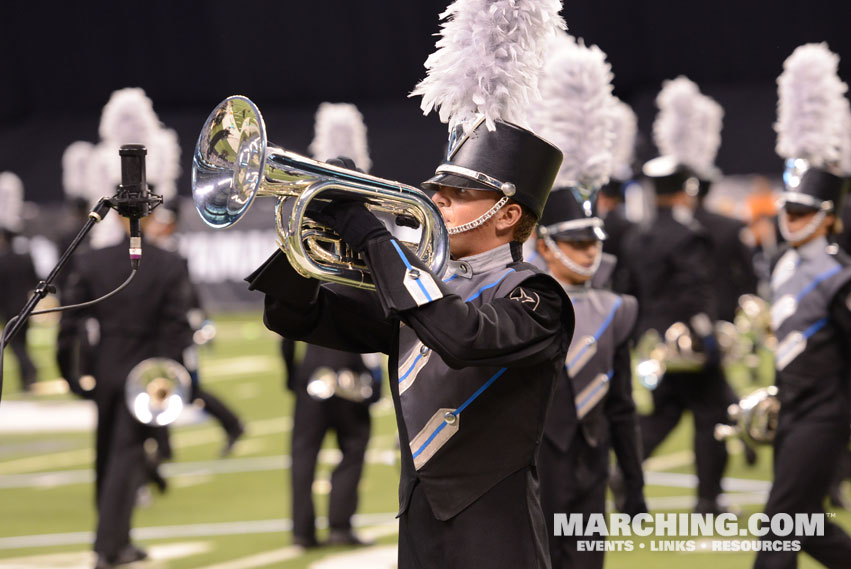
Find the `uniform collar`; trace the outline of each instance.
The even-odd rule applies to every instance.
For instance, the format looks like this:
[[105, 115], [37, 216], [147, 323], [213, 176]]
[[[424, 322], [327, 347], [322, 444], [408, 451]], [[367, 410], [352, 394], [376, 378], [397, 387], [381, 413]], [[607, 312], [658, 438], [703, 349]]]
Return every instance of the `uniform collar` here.
[[815, 258], [824, 254], [828, 245], [826, 237], [819, 237], [799, 247], [795, 248], [796, 253], [804, 260], [809, 260]]
[[489, 272], [498, 269], [504, 268], [515, 261], [515, 254], [511, 243], [507, 243], [485, 252], [455, 260], [450, 260], [447, 266], [444, 279], [447, 277], [456, 276], [470, 279], [475, 275]]

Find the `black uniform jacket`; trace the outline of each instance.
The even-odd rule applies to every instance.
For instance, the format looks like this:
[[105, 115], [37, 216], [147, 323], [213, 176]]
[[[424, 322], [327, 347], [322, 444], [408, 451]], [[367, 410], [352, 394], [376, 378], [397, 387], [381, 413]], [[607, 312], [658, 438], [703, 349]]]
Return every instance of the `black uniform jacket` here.
[[618, 265], [614, 289], [618, 292], [630, 294], [638, 298], [639, 314], [636, 330], [636, 338], [651, 328], [662, 334], [675, 322], [690, 323], [693, 317], [699, 314], [706, 314], [712, 322], [716, 317], [716, 301], [712, 285], [712, 245], [708, 235], [699, 223], [689, 218], [687, 213], [679, 217], [672, 208], [658, 208], [656, 217], [650, 224], [637, 226], [629, 235], [623, 245], [624, 254]]
[[[139, 270], [128, 286], [114, 296], [90, 307], [64, 312], [60, 324], [57, 358], [62, 374], [73, 386], [81, 372], [77, 367], [81, 323], [88, 318], [94, 318], [99, 324], [99, 340], [93, 347], [91, 371], [96, 379], [95, 398], [110, 397], [118, 390], [123, 390], [127, 375], [136, 364], [149, 357], [167, 357], [181, 362], [183, 350], [192, 343], [192, 331], [187, 319], [192, 293], [185, 261], [179, 255], [146, 243]], [[129, 240], [115, 246], [87, 251], [77, 256], [62, 297], [63, 304], [74, 304], [95, 299], [116, 289], [130, 274], [128, 251]]]
[[277, 253], [249, 278], [252, 288], [266, 293], [265, 322], [268, 327], [286, 337], [355, 352], [383, 352], [389, 354], [390, 381], [402, 444], [401, 508], [403, 512], [415, 483], [420, 482], [437, 519], [450, 519], [507, 476], [535, 464], [554, 381], [562, 363], [574, 329], [571, 303], [558, 283], [530, 265], [518, 261], [521, 247], [511, 244], [451, 264], [442, 280], [432, 275], [412, 253], [391, 237], [370, 240], [365, 253], [377, 291], [373, 292], [303, 278], [292, 269], [283, 254]]
[[9, 249], [0, 251], [0, 318], [7, 320], [18, 314], [28, 300], [29, 294], [36, 286], [38, 282], [32, 259], [29, 254], [16, 253]]
[[816, 421], [835, 421], [845, 429], [851, 421], [851, 402], [849, 402], [851, 374], [851, 259], [835, 246], [830, 248], [822, 237], [796, 249], [786, 247], [782, 250], [772, 272], [772, 327], [778, 342], [775, 358], [782, 421], [802, 419]]
[[713, 244], [712, 265], [717, 304], [717, 318], [731, 322], [734, 320], [739, 297], [744, 294], [754, 294], [757, 289], [757, 279], [754, 267], [752, 250], [740, 239], [745, 226], [741, 221], [724, 215], [709, 211], [702, 206], [695, 209], [694, 217], [706, 230]]

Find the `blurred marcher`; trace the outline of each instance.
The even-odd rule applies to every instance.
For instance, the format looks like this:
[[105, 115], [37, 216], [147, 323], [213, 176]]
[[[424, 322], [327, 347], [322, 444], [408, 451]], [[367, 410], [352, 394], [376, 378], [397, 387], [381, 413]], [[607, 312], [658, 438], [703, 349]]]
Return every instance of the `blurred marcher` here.
[[[844, 123], [832, 115], [836, 109], [848, 108], [844, 95], [846, 88], [837, 75], [838, 57], [822, 43], [799, 46], [786, 60], [778, 84], [777, 152], [786, 162], [784, 189], [780, 196], [779, 229], [786, 243], [771, 271], [772, 329], [778, 343], [775, 352], [776, 382], [780, 407], [774, 443], [774, 482], [763, 510], [770, 520], [775, 516], [823, 515], [824, 525], [820, 535], [779, 535], [774, 527], [761, 538], [765, 544], [785, 546], [760, 549], [755, 561], [755, 569], [796, 568], [799, 551], [803, 551], [828, 568], [847, 568], [851, 559], [851, 536], [824, 514], [824, 501], [848, 447], [851, 425], [851, 258], [830, 241], [848, 185], [848, 174], [836, 168], [837, 127]], [[800, 547], [787, 547], [792, 540]]]
[[[0, 316], [4, 324], [17, 315], [27, 302], [38, 281], [32, 258], [28, 252], [16, 250], [16, 237], [22, 229], [23, 183], [17, 175], [11, 172], [1, 172], [0, 177]], [[29, 323], [25, 321], [9, 344], [18, 363], [21, 391], [30, 391], [37, 380], [37, 369], [28, 351], [27, 334]]]
[[[292, 468], [291, 473], [293, 543], [306, 548], [317, 546], [313, 489], [318, 456], [327, 432], [333, 430], [342, 458], [331, 473], [328, 512], [329, 535], [326, 544], [331, 545], [368, 545], [352, 531], [352, 518], [358, 507], [358, 489], [371, 430], [370, 405], [380, 398], [382, 375], [378, 354], [360, 355], [307, 344], [301, 361], [287, 366], [287, 386], [295, 396], [291, 445]], [[284, 339], [282, 346], [286, 363], [288, 350], [294, 343]]]

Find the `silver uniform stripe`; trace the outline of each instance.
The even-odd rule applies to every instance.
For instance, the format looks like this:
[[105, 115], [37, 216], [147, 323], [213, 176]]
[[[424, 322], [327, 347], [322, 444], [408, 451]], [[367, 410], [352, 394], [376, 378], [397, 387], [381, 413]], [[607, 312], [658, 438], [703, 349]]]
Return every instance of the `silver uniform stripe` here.
[[584, 336], [573, 342], [565, 358], [565, 362], [568, 372], [571, 377], [575, 377], [588, 362], [597, 353], [597, 342], [593, 336]]
[[436, 284], [430, 273], [414, 268], [405, 271], [405, 276], [402, 283], [419, 307], [442, 297], [442, 293]]
[[418, 342], [407, 358], [400, 365], [398, 369], [399, 385], [399, 391], [400, 395], [406, 391], [414, 382], [419, 373], [427, 363], [431, 353], [430, 349], [420, 342]]
[[772, 290], [776, 290], [794, 274], [798, 264], [800, 257], [794, 250], [790, 249], [779, 259], [771, 276], [771, 286]]
[[788, 334], [780, 344], [776, 347], [775, 360], [777, 369], [782, 370], [807, 348], [807, 338], [799, 330]]
[[434, 454], [453, 436], [459, 431], [460, 417], [454, 414], [455, 409], [443, 408], [437, 411], [417, 435], [409, 442], [416, 470], [418, 470], [427, 463]]
[[771, 324], [773, 330], [778, 330], [781, 325], [797, 310], [798, 304], [794, 295], [788, 294], [783, 296], [772, 305], [771, 312]]
[[609, 378], [607, 374], [601, 373], [594, 378], [580, 393], [576, 395], [575, 401], [578, 419], [580, 420], [598, 404], [607, 393], [609, 389]]

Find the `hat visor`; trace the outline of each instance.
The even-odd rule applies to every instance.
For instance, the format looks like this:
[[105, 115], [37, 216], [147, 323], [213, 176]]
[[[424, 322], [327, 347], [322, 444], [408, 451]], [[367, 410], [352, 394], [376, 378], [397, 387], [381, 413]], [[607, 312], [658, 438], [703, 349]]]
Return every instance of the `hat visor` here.
[[448, 174], [438, 174], [420, 184], [420, 187], [427, 192], [436, 192], [440, 186], [446, 186], [455, 188], [481, 190], [498, 191], [494, 188], [477, 181], [455, 174]]
[[585, 227], [559, 232], [550, 236], [557, 241], [603, 241], [607, 239], [608, 235], [601, 227]]
[[816, 207], [811, 203], [803, 203], [797, 200], [793, 197], [782, 196], [778, 205], [778, 206], [782, 208], [787, 212], [794, 215], [806, 215], [817, 211], [821, 208]]

